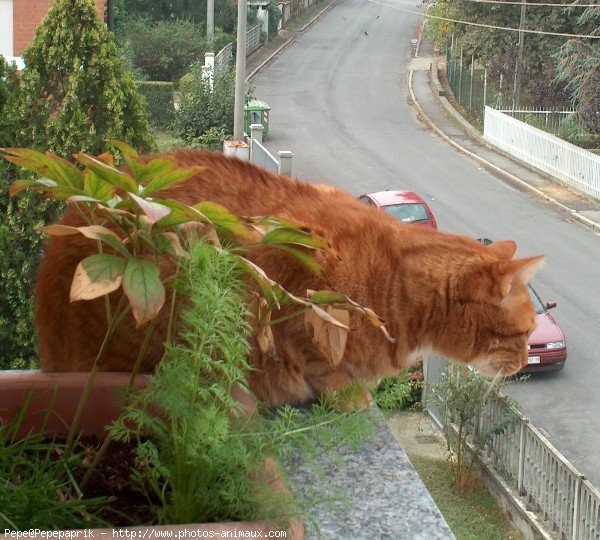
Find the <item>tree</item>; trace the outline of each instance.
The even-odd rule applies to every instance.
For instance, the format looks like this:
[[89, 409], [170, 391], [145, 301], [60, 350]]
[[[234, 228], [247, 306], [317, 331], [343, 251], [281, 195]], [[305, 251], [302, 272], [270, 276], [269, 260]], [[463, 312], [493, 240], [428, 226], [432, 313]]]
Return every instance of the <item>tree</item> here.
[[[132, 77], [125, 69], [112, 37], [98, 16], [93, 0], [57, 0], [38, 29], [34, 40], [24, 54], [26, 69], [7, 97], [4, 124], [11, 127], [9, 139], [2, 144], [48, 150], [65, 157], [80, 151], [94, 154], [102, 151], [108, 138], [120, 139], [142, 150], [153, 148], [143, 101], [137, 92]], [[41, 233], [35, 228], [54, 220], [61, 207], [32, 193], [13, 200], [8, 200], [8, 186], [17, 174], [14, 168], [0, 178], [0, 209], [5, 212], [0, 234], [0, 280], [3, 285], [0, 291], [0, 367], [16, 367], [28, 364], [35, 351], [35, 340], [31, 322], [33, 309], [32, 286], [38, 259], [43, 248]]]
[[[585, 127], [593, 134], [600, 134], [600, 78], [600, 40], [573, 39], [568, 41], [561, 47], [556, 56], [559, 60], [558, 69], [558, 80], [566, 83], [568, 89], [571, 93], [573, 103], [578, 110]], [[591, 24], [591, 34], [600, 36], [600, 7], [594, 7], [585, 9], [578, 21], [582, 27], [586, 28]]]
[[[207, 18], [206, 14], [207, 4], [206, 0], [116, 0], [117, 26], [126, 22], [127, 18], [133, 16], [146, 16], [154, 20], [162, 20], [185, 19], [198, 23], [206, 23]], [[235, 31], [237, 15], [236, 4], [227, 0], [215, 0], [214, 9], [215, 9], [214, 20], [215, 27], [219, 27], [226, 33], [231, 33]]]
[[[430, 32], [438, 43], [444, 42], [450, 35], [454, 36], [455, 43], [463, 47], [464, 57], [470, 59], [472, 54], [489, 69], [489, 82], [497, 81], [501, 73], [506, 88], [513, 88], [519, 37], [518, 32], [506, 28], [518, 29], [521, 19], [521, 7], [517, 4], [491, 3], [481, 3], [464, 0], [435, 0], [428, 13], [438, 16], [486, 25], [482, 27], [432, 19]], [[563, 105], [566, 98], [563, 82], [556, 80], [556, 62], [554, 56], [564, 42], [564, 37], [542, 34], [526, 33], [524, 38], [521, 89], [533, 106], [552, 106]], [[576, 33], [587, 30], [582, 27], [575, 11], [548, 6], [530, 6], [525, 11], [525, 28], [549, 32]]]

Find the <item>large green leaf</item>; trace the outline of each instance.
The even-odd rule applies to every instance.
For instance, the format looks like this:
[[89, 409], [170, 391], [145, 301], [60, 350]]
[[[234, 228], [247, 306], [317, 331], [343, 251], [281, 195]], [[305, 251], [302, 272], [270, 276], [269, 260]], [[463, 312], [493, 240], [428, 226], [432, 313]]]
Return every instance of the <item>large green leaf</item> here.
[[17, 180], [13, 182], [9, 188], [9, 197], [12, 197], [21, 191], [28, 189], [35, 189], [43, 191], [51, 187], [55, 187], [58, 185], [55, 181], [48, 179], [37, 179], [35, 180]]
[[123, 156], [127, 156], [135, 158], [139, 158], [138, 152], [131, 146], [125, 142], [114, 139], [109, 139], [111, 140], [106, 141], [111, 145], [119, 149]]
[[114, 255], [104, 254], [97, 254], [88, 257], [79, 263], [76, 269], [71, 286], [70, 295], [70, 301], [85, 300], [91, 300], [112, 292], [119, 288], [122, 282], [126, 263], [125, 259]]
[[157, 201], [151, 201], [137, 196], [129, 192], [129, 196], [147, 217], [149, 222], [153, 224], [169, 215], [172, 210], [168, 206], [164, 205]]
[[160, 274], [159, 267], [154, 263], [150, 261], [137, 259], [130, 259], [126, 264], [123, 280], [123, 288], [129, 300], [137, 326], [139, 326], [153, 319], [158, 313], [164, 304], [165, 300], [165, 290], [160, 278]]
[[106, 202], [113, 198], [115, 193], [115, 186], [112, 184], [107, 182], [102, 179], [92, 171], [88, 169], [85, 171], [84, 178], [84, 191], [87, 196]]
[[87, 238], [102, 241], [114, 249], [126, 258], [131, 256], [128, 250], [124, 245], [122, 241], [114, 232], [107, 228], [99, 225], [95, 225], [75, 227], [59, 224], [54, 224], [41, 228], [42, 231], [53, 236], [68, 236], [77, 234], [81, 234]]
[[171, 214], [159, 220], [157, 224], [159, 227], [164, 229], [192, 221], [202, 223], [209, 223], [210, 221], [205, 215], [198, 210], [183, 203], [170, 199], [160, 199], [156, 201], [168, 207], [172, 210]]
[[155, 173], [152, 175], [152, 179], [144, 189], [142, 193], [146, 196], [151, 194], [168, 188], [188, 180], [193, 176], [206, 169], [206, 166], [195, 166], [195, 167], [175, 169], [169, 172]]
[[[147, 183], [155, 178], [170, 172], [176, 168], [177, 164], [175, 158], [171, 156], [167, 156], [166, 158], [157, 158], [152, 160], [147, 163], [143, 163], [141, 160], [135, 165], [138, 176], [137, 179], [139, 183]], [[144, 193], [147, 194], [147, 185], [144, 189]]]
[[138, 193], [138, 188], [136, 182], [130, 175], [111, 166], [101, 161], [94, 157], [83, 153], [73, 155], [76, 159], [94, 173], [101, 179], [113, 185], [114, 186], [127, 192]]
[[285, 251], [291, 254], [303, 263], [310, 268], [311, 271], [321, 278], [326, 279], [323, 268], [309, 255], [303, 252], [298, 249], [282, 244], [273, 244], [272, 247]]
[[225, 229], [238, 236], [246, 238], [251, 238], [252, 234], [246, 223], [241, 218], [224, 207], [216, 203], [206, 201], [194, 205], [193, 208], [199, 211], [211, 221], [214, 225]]
[[58, 185], [81, 189], [83, 186], [83, 179], [82, 172], [74, 165], [62, 158], [49, 153], [45, 154], [34, 150], [22, 148], [7, 148], [2, 150], [2, 157], [8, 161], [12, 162], [40, 175], [46, 176], [55, 181]]
[[262, 244], [270, 244], [274, 243], [287, 244], [294, 244], [313, 249], [321, 249], [336, 255], [337, 253], [327, 240], [316, 234], [295, 228], [283, 226], [276, 227], [268, 231], [263, 237], [260, 242]]

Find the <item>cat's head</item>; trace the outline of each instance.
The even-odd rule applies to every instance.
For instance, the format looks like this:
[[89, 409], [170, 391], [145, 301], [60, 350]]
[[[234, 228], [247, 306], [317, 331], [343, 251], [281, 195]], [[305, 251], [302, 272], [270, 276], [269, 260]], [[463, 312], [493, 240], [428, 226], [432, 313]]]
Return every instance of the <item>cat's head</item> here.
[[455, 350], [450, 356], [469, 363], [484, 375], [492, 377], [497, 375], [508, 376], [515, 374], [527, 364], [528, 358], [527, 340], [536, 327], [536, 311], [530, 298], [527, 284], [544, 264], [544, 256], [519, 259], [513, 259], [517, 245], [511, 241], [502, 241], [486, 247], [482, 257], [468, 263], [456, 283], [455, 297], [460, 305], [455, 321], [459, 327], [455, 326], [456, 337], [447, 343]]

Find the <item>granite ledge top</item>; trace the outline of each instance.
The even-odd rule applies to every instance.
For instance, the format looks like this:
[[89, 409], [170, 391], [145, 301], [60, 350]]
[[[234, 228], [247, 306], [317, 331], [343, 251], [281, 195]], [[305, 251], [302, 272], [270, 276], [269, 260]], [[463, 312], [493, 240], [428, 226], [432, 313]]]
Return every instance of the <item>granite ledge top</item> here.
[[324, 454], [317, 465], [321, 471], [318, 475], [309, 465], [301, 464], [288, 471], [294, 496], [298, 498], [306, 497], [309, 491], [318, 490], [320, 500], [326, 500], [330, 494], [343, 495], [344, 501], [317, 503], [311, 507], [311, 517], [305, 521], [307, 539], [315, 538], [352, 540], [369, 539], [393, 539], [422, 540], [455, 539], [453, 533], [403, 450], [398, 443], [381, 412], [374, 406], [367, 414], [375, 424], [375, 433], [364, 442], [358, 451], [343, 447], [336, 458]]

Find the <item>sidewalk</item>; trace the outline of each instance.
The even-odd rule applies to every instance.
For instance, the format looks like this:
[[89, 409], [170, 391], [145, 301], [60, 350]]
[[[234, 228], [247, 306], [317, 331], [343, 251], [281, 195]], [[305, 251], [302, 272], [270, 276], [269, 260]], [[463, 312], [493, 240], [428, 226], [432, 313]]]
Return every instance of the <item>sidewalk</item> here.
[[322, 0], [324, 1], [314, 3], [307, 9], [291, 20], [285, 28], [280, 31], [275, 40], [268, 42], [251, 55], [246, 62], [246, 82], [274, 58], [276, 57], [279, 52], [292, 43], [296, 36], [301, 33], [317, 21], [319, 17], [331, 8], [335, 4], [337, 0]]
[[438, 96], [439, 81], [431, 66], [436, 59], [431, 53], [430, 47], [424, 41], [420, 56], [413, 58], [410, 65], [409, 88], [409, 96], [422, 119], [436, 134], [459, 150], [479, 162], [482, 167], [495, 174], [517, 189], [532, 192], [534, 196], [556, 205], [569, 214], [571, 219], [575, 219], [600, 231], [600, 202], [584, 197], [542, 172], [521, 164], [504, 154], [489, 147], [483, 136], [464, 119], [445, 96]]

